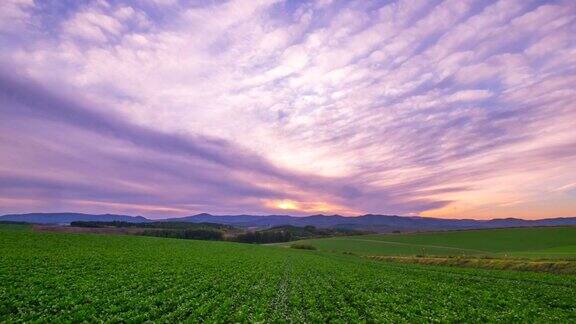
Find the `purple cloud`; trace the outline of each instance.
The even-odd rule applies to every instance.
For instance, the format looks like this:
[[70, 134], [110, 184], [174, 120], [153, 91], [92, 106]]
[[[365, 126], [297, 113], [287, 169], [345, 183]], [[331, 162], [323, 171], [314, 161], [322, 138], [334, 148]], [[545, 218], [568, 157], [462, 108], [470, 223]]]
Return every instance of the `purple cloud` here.
[[[278, 212], [274, 201], [291, 200], [303, 208], [283, 212], [393, 213], [461, 217], [519, 216], [523, 217], [568, 216], [576, 209], [572, 195], [560, 189], [576, 182], [575, 130], [576, 68], [576, 7], [572, 1], [394, 1], [382, 3], [327, 1], [308, 2], [240, 1], [190, 4], [178, 1], [145, 1], [137, 4], [118, 1], [57, 5], [50, 3], [8, 0], [0, 4], [0, 66], [0, 111], [2, 115], [0, 145], [0, 191], [4, 212], [37, 209], [126, 211], [148, 214], [184, 214], [196, 212]], [[542, 202], [542, 196], [559, 202], [552, 207]]]

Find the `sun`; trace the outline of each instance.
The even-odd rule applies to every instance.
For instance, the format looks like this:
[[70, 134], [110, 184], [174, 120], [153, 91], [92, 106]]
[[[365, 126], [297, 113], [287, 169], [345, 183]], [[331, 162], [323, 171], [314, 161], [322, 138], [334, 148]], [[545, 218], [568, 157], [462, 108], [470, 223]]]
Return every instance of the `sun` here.
[[281, 200], [276, 202], [276, 208], [284, 210], [294, 210], [298, 209], [298, 207], [297, 203], [291, 200]]

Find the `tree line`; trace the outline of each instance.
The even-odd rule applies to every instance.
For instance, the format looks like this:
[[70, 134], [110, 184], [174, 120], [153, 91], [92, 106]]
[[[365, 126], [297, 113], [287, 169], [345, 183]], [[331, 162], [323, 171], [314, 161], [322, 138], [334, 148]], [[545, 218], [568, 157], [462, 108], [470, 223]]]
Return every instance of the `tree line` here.
[[74, 221], [70, 225], [76, 227], [101, 228], [132, 228], [131, 233], [138, 235], [185, 239], [224, 241], [260, 244], [286, 242], [299, 240], [303, 239], [336, 236], [367, 234], [367, 232], [337, 228], [317, 228], [313, 226], [300, 227], [288, 225], [275, 227], [253, 231], [248, 231], [227, 225], [212, 223], [168, 222], [157, 222], [135, 223], [120, 221], [103, 222], [93, 221]]

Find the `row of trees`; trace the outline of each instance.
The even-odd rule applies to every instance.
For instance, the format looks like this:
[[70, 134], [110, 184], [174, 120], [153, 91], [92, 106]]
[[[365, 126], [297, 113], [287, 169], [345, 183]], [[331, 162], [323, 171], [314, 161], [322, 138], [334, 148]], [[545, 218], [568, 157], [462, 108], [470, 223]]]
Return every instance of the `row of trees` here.
[[254, 231], [246, 231], [227, 225], [211, 223], [167, 222], [157, 222], [135, 223], [120, 221], [105, 222], [89, 221], [76, 221], [71, 223], [71, 226], [79, 227], [102, 228], [134, 228], [130, 231], [137, 235], [153, 236], [171, 238], [206, 240], [226, 240], [244, 243], [254, 243], [259, 244], [285, 242], [293, 241], [301, 239], [321, 237], [365, 234], [363, 232], [346, 229], [330, 228], [317, 228], [313, 226], [298, 227], [289, 225]]
[[219, 241], [224, 239], [224, 234], [220, 231], [216, 230], [202, 229], [188, 229], [184, 230], [164, 229], [149, 229], [143, 231], [139, 233], [140, 235], [161, 237], [170, 238], [188, 239], [203, 240], [214, 240]]
[[346, 229], [332, 228], [317, 228], [313, 226], [298, 227], [296, 226], [286, 225], [258, 231], [243, 233], [235, 236], [231, 240], [244, 243], [273, 243], [294, 241], [302, 239], [323, 237], [353, 235], [366, 234], [366, 232]]
[[254, 232], [249, 232], [242, 234], [240, 234], [231, 239], [232, 240], [237, 242], [246, 243], [261, 243], [259, 244], [268, 243], [287, 242], [295, 239], [293, 233], [286, 231], [256, 231]]

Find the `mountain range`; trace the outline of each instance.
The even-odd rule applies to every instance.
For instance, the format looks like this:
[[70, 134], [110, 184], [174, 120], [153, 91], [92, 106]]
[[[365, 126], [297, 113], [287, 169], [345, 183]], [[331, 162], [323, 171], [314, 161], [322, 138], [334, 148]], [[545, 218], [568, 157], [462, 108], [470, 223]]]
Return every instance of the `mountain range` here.
[[496, 228], [509, 227], [550, 226], [576, 225], [576, 217], [556, 218], [533, 220], [527, 220], [515, 218], [508, 218], [485, 220], [461, 219], [447, 219], [412, 216], [382, 215], [369, 214], [355, 217], [346, 217], [338, 215], [316, 215], [299, 217], [284, 215], [269, 215], [265, 216], [247, 215], [213, 215], [204, 213], [186, 217], [161, 219], [152, 220], [141, 216], [135, 216], [108, 214], [101, 215], [77, 213], [31, 213], [27, 214], [13, 214], [0, 216], [0, 221], [6, 221], [48, 224], [68, 224], [74, 221], [121, 221], [138, 223], [160, 221], [172, 221], [200, 223], [204, 222], [224, 224], [239, 227], [260, 229], [283, 225], [304, 226], [313, 226], [321, 228], [341, 228], [372, 231], [377, 232], [408, 231], [422, 231], [468, 229]]

